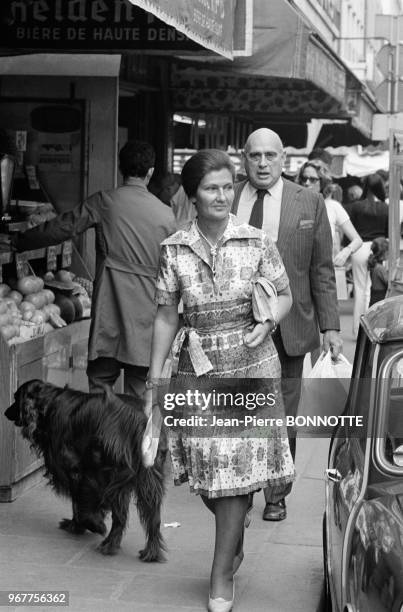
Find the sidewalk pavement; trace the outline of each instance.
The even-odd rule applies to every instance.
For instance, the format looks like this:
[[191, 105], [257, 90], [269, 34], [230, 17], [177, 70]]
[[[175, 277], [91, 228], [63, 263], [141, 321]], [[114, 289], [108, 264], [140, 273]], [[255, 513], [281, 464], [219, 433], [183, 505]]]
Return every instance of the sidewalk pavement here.
[[[213, 553], [214, 521], [198, 497], [189, 493], [188, 486], [173, 487], [168, 476], [168, 489], [162, 515], [162, 531], [168, 547], [167, 564], [145, 564], [138, 559], [138, 552], [144, 545], [144, 535], [133, 506], [128, 530], [118, 556], [103, 557], [95, 549], [101, 540], [99, 536], [86, 532], [83, 536], [72, 536], [56, 528], [60, 519], [71, 516], [70, 503], [56, 496], [43, 482], [26, 492], [11, 504], [0, 504], [0, 590], [51, 591], [68, 590], [70, 595], [69, 612], [109, 612], [176, 611], [189, 612], [206, 610], [209, 576]], [[298, 440], [296, 462], [297, 478], [288, 501], [288, 518], [280, 523], [264, 522], [261, 518], [264, 506], [263, 493], [256, 494], [251, 524], [245, 534], [245, 558], [236, 576], [236, 595], [234, 608], [236, 612], [316, 612], [322, 585], [322, 537], [321, 528], [324, 503], [324, 486], [323, 473], [327, 463], [328, 439], [306, 438]], [[352, 361], [355, 342], [351, 338], [351, 301], [341, 305], [343, 338], [345, 343], [344, 354]], [[61, 608], [35, 606], [35, 610], [51, 611]], [[29, 608], [20, 606], [13, 609], [17, 612]], [[178, 527], [164, 526], [171, 523], [180, 523]]]

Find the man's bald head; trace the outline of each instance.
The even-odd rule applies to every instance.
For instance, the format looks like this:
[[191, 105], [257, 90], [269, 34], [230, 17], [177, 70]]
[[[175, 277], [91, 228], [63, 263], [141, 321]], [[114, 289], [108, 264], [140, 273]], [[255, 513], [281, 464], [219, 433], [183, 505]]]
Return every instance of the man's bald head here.
[[259, 128], [250, 134], [246, 141], [245, 146], [245, 152], [249, 151], [253, 147], [263, 142], [266, 147], [269, 142], [278, 152], [283, 152], [284, 149], [283, 144], [280, 138], [276, 132], [268, 128]]
[[285, 154], [282, 142], [277, 133], [270, 129], [266, 128], [259, 128], [250, 134], [245, 144], [243, 155], [244, 166], [250, 183], [257, 189], [270, 189], [280, 178], [285, 160]]

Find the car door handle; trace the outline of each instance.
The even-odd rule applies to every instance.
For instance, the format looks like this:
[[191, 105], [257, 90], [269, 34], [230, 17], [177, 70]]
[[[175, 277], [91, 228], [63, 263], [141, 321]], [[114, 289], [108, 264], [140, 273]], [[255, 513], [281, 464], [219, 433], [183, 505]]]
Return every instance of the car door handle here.
[[325, 471], [325, 475], [327, 479], [333, 482], [337, 483], [341, 481], [342, 480], [342, 476], [338, 470], [336, 469], [326, 469]]

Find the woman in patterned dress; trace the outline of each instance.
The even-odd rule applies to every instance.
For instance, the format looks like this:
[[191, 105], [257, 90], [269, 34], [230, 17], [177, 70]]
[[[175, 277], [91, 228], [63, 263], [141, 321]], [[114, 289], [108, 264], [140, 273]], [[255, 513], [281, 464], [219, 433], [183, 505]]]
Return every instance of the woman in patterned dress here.
[[[180, 390], [224, 390], [240, 391], [249, 398], [258, 392], [275, 394], [275, 407], [255, 405], [253, 410], [235, 406], [217, 407], [211, 399], [209, 405], [200, 407], [198, 414], [209, 420], [208, 434], [205, 427], [168, 428], [171, 455], [175, 484], [189, 480], [191, 491], [201, 495], [203, 502], [215, 514], [216, 534], [214, 558], [210, 581], [209, 611], [229, 611], [233, 604], [233, 575], [242, 560], [243, 529], [248, 507], [248, 496], [263, 487], [290, 482], [294, 479], [294, 470], [285, 427], [265, 427], [230, 425], [226, 427], [212, 426], [214, 416], [249, 414], [279, 418], [284, 415], [280, 387], [281, 368], [271, 335], [278, 323], [289, 311], [292, 301], [285, 269], [274, 243], [263, 231], [238, 222], [230, 212], [234, 195], [233, 186], [235, 169], [228, 155], [221, 151], [211, 149], [200, 151], [187, 161], [182, 172], [182, 183], [186, 193], [196, 207], [198, 218], [164, 241], [162, 246], [156, 296], [158, 308], [154, 329], [148, 389], [146, 393], [146, 413], [151, 410], [153, 385], [157, 383], [170, 348], [179, 358], [175, 389]], [[254, 280], [258, 277], [271, 281], [277, 289], [278, 305], [276, 316], [258, 324], [253, 318], [251, 294]], [[182, 298], [184, 327], [178, 332], [178, 303]], [[187, 410], [196, 412], [188, 406], [182, 409], [183, 417]]]

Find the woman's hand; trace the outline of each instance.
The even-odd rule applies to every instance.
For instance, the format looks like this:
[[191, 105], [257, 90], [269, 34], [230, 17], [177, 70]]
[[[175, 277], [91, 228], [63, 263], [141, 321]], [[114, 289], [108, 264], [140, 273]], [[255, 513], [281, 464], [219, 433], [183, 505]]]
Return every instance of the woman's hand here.
[[334, 265], [337, 266], [344, 266], [347, 260], [350, 256], [352, 252], [350, 247], [348, 246], [344, 248], [335, 256], [334, 261]]
[[244, 337], [244, 344], [249, 348], [254, 348], [260, 345], [265, 339], [269, 333], [271, 329], [275, 326], [274, 322], [268, 320], [263, 323], [259, 323], [255, 326], [251, 332], [247, 333]]

